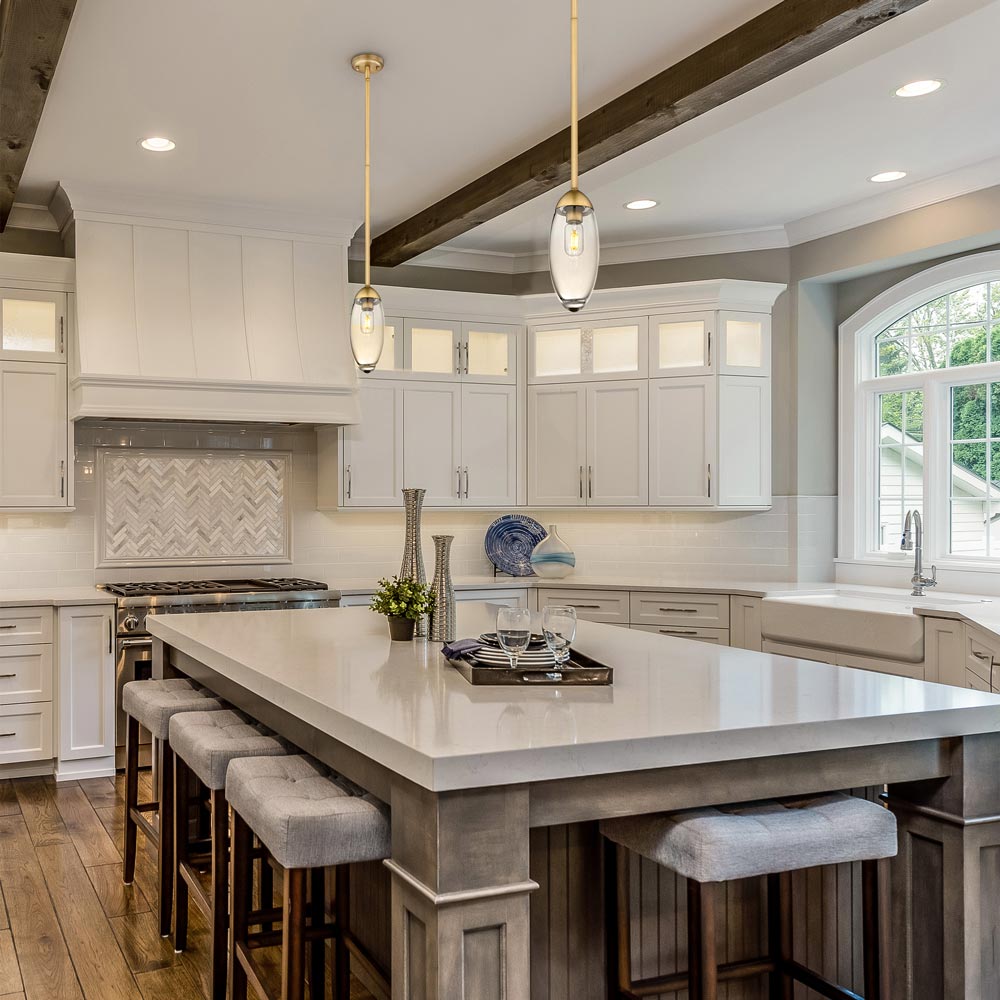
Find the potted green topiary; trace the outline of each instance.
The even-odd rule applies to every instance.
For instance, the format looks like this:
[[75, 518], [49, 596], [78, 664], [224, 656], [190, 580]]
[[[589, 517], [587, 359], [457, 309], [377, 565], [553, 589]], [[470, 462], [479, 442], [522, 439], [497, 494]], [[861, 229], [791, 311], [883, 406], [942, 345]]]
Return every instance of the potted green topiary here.
[[381, 578], [369, 608], [374, 611], [387, 617], [391, 639], [395, 641], [408, 641], [413, 638], [416, 622], [423, 616], [429, 613], [433, 602], [430, 586], [408, 578], [401, 579], [395, 575], [392, 579]]

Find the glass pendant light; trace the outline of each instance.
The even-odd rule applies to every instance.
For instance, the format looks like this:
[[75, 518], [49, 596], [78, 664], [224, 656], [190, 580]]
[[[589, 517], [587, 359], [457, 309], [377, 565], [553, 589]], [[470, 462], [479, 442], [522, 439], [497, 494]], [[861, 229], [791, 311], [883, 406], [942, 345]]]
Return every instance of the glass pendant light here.
[[571, 188], [557, 203], [551, 226], [549, 248], [550, 273], [554, 289], [562, 305], [571, 312], [577, 312], [585, 306], [596, 284], [599, 261], [599, 238], [596, 218], [592, 202], [578, 189], [578, 0], [571, 0]]
[[370, 83], [372, 74], [380, 71], [384, 65], [382, 57], [368, 52], [352, 57], [352, 66], [355, 71], [364, 74], [365, 84], [365, 196], [364, 219], [365, 269], [364, 286], [355, 295], [350, 320], [350, 334], [352, 351], [359, 370], [366, 374], [372, 372], [376, 367], [383, 349], [385, 327], [384, 314], [381, 298], [377, 290], [371, 286], [370, 237]]

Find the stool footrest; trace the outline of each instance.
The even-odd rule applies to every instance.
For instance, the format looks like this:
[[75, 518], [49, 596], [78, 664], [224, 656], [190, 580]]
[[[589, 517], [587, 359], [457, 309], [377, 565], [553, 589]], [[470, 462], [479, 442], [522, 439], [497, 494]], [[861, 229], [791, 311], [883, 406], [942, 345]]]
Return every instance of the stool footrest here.
[[[627, 988], [622, 988], [620, 995], [626, 998], [639, 998], [656, 996], [662, 993], [686, 990], [689, 984], [687, 971], [635, 981]], [[723, 964], [718, 965], [718, 978], [720, 982], [736, 980], [775, 971], [778, 967], [776, 962], [766, 957]]]
[[132, 821], [154, 845], [159, 846], [160, 833], [159, 824], [151, 822], [144, 814], [158, 810], [158, 803], [144, 803], [129, 808], [129, 816]]
[[813, 991], [830, 1000], [865, 1000], [862, 996], [844, 987], [836, 985], [808, 968], [795, 961], [789, 961], [783, 964], [787, 974]]
[[[248, 935], [246, 945], [252, 950], [260, 948], [273, 947], [282, 944], [282, 930], [253, 933]], [[304, 929], [303, 936], [306, 941], [329, 940], [337, 936], [339, 931], [336, 921], [330, 921], [318, 926], [309, 926]]]

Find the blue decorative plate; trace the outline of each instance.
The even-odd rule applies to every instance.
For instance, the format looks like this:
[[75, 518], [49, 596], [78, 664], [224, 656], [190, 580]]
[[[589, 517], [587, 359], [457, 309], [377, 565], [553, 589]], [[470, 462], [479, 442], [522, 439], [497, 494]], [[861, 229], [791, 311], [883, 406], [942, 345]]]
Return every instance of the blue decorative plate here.
[[516, 577], [524, 577], [533, 575], [530, 559], [533, 549], [547, 534], [546, 530], [533, 518], [520, 514], [512, 513], [500, 516], [488, 527], [485, 538], [485, 550], [488, 557], [497, 569]]

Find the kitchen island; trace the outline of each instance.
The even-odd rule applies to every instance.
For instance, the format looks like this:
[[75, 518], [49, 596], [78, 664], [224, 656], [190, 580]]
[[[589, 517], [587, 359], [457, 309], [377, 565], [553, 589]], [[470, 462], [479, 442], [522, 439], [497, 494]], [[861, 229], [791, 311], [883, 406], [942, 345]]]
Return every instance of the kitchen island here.
[[[900, 855], [892, 865], [893, 998], [969, 998], [997, 996], [1000, 961], [989, 944], [1000, 931], [1000, 917], [991, 904], [1000, 891], [1000, 697], [897, 677], [581, 622], [576, 645], [584, 653], [615, 666], [615, 684], [608, 689], [473, 688], [443, 660], [436, 643], [390, 643], [385, 621], [363, 608], [162, 616], [151, 621], [157, 675], [184, 674], [200, 682], [392, 805], [392, 972], [394, 997], [473, 1000], [604, 997], [603, 926], [592, 897], [600, 896], [600, 852], [585, 849], [596, 819], [811, 792], [889, 786], [889, 802], [900, 823]], [[538, 830], [563, 827], [586, 832], [578, 842], [577, 905], [586, 918], [573, 920], [572, 892], [562, 906], [567, 961], [542, 947], [531, 857]], [[459, 635], [476, 635], [493, 624], [487, 604], [459, 605]], [[573, 982], [565, 966], [573, 961], [588, 970]]]

